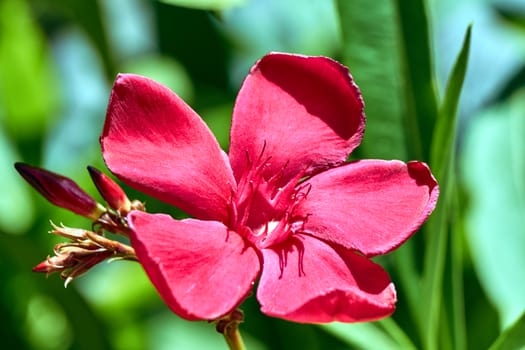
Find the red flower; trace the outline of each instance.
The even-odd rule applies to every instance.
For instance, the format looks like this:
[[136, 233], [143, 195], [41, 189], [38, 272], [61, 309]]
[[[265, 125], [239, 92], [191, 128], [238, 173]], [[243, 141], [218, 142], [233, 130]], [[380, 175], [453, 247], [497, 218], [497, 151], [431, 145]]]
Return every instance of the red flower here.
[[238, 95], [233, 112], [229, 155], [225, 154], [206, 125], [192, 109], [164, 86], [145, 78], [132, 75], [120, 75], [114, 84], [101, 141], [105, 162], [120, 179], [139, 190], [180, 208], [197, 219], [175, 220], [167, 215], [132, 211], [128, 218], [132, 230], [131, 241], [139, 260], [162, 297], [174, 312], [187, 319], [216, 319], [229, 313], [247, 297], [260, 276], [256, 295], [265, 314], [298, 322], [363, 321], [386, 317], [394, 311], [396, 298], [395, 289], [386, 272], [367, 258], [390, 252], [410, 237], [433, 211], [438, 195], [438, 186], [427, 165], [419, 162], [368, 160], [346, 163], [347, 156], [361, 143], [365, 120], [360, 92], [345, 67], [328, 58], [273, 53], [264, 57], [252, 68]]

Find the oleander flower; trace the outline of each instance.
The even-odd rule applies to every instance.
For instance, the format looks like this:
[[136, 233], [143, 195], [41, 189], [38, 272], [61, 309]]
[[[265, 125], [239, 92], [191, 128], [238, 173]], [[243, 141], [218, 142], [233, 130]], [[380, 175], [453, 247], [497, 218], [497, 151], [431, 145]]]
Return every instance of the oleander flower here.
[[336, 321], [350, 322], [374, 320], [390, 315], [395, 309], [396, 291], [387, 273], [369, 258], [393, 251], [411, 236], [433, 211], [438, 195], [438, 186], [427, 165], [420, 162], [369, 160], [346, 162], [347, 156], [361, 143], [365, 122], [361, 94], [346, 67], [329, 58], [277, 53], [270, 53], [257, 62], [242, 85], [234, 106], [228, 155], [224, 153], [203, 120], [180, 98], [165, 87], [144, 77], [124, 74], [118, 76], [113, 88], [101, 140], [104, 159], [112, 172], [130, 186], [177, 207], [195, 218], [177, 221], [168, 215], [131, 211], [127, 218], [131, 229], [131, 243], [142, 266], [165, 302], [177, 315], [190, 320], [214, 320], [230, 313], [255, 289], [263, 313], [292, 321], [313, 323]]

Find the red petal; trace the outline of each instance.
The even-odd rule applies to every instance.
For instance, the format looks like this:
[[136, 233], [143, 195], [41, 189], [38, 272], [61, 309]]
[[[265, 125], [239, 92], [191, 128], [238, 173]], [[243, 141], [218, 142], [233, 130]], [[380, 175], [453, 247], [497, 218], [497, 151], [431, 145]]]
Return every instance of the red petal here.
[[325, 57], [309, 57], [298, 55], [272, 53], [262, 58], [253, 68], [243, 84], [236, 101], [233, 116], [231, 134], [230, 159], [236, 178], [240, 178], [250, 162], [254, 163], [262, 156], [263, 160], [271, 157], [269, 166], [265, 170], [267, 177], [277, 173], [286, 165], [284, 173], [284, 182], [308, 167], [307, 174], [320, 169], [330, 167], [345, 161], [350, 152], [361, 143], [365, 120], [361, 95], [350, 75], [347, 68], [335, 61]]
[[172, 310], [181, 317], [191, 320], [214, 320], [232, 311], [248, 295], [259, 272], [260, 264], [256, 252], [236, 233], [228, 230], [222, 223], [211, 221], [203, 221], [190, 219], [181, 221], [174, 220], [170, 216], [161, 214], [154, 215], [133, 210], [128, 217], [132, 229], [131, 242], [139, 260], [160, 295]]
[[387, 274], [383, 269], [366, 258], [350, 251], [337, 251], [323, 242], [315, 238], [303, 235], [295, 235], [285, 247], [263, 250], [264, 266], [257, 293], [257, 297], [265, 314], [297, 322], [318, 323], [335, 321], [348, 322], [368, 321], [386, 317], [394, 311], [396, 299], [395, 289]]
[[101, 141], [104, 158], [109, 168], [126, 183], [139, 190], [173, 205], [198, 218], [224, 221], [227, 216], [228, 205], [235, 182], [229, 165], [216, 140], [206, 125], [194, 111], [169, 89], [149, 79], [133, 75], [119, 75], [114, 85], [109, 104], [105, 126], [101, 137]]
[[418, 162], [404, 163], [400, 161], [365, 160], [351, 163], [314, 176], [306, 182], [312, 186], [306, 199], [299, 206], [296, 214], [309, 216], [303, 231], [322, 239], [334, 242], [348, 248], [357, 250], [368, 256], [372, 256], [386, 253], [396, 248], [406, 240], [423, 224], [435, 207], [439, 190], [436, 181], [426, 164]]

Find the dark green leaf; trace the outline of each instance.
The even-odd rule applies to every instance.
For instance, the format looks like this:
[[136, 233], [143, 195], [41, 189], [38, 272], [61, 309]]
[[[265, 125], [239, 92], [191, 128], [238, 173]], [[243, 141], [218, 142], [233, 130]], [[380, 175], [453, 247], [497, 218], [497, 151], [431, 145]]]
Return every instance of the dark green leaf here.
[[508, 328], [503, 332], [489, 349], [490, 350], [510, 350], [525, 349], [525, 312], [513, 325]]
[[192, 8], [198, 9], [209, 10], [223, 10], [227, 8], [243, 4], [246, 0], [159, 0], [162, 2], [174, 5]]
[[424, 0], [396, 0], [402, 41], [403, 66], [407, 119], [407, 123], [410, 137], [409, 148], [409, 156], [416, 159], [428, 161], [430, 150], [429, 141], [433, 134], [433, 130], [438, 111], [434, 82], [434, 75], [431, 57], [430, 40], [428, 19]]
[[406, 133], [404, 128], [406, 109], [404, 102], [404, 77], [402, 57], [403, 47], [394, 3], [390, 0], [384, 0], [376, 1], [372, 7], [368, 0], [358, 0], [352, 1], [338, 0], [338, 7], [343, 38], [343, 61], [349, 68], [363, 95], [367, 117], [367, 125], [364, 140], [360, 148], [367, 157], [389, 159], [396, 158], [407, 159]]

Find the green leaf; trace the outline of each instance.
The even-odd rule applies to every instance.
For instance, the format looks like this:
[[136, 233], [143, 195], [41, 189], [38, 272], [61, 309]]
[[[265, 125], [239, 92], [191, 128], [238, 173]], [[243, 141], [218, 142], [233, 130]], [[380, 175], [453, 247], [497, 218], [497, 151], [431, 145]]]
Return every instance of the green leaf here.
[[425, 6], [426, 0], [396, 0], [397, 9], [401, 31], [403, 55], [403, 69], [406, 105], [407, 122], [410, 139], [409, 146], [409, 156], [416, 159], [428, 161], [430, 145], [428, 141], [433, 135], [433, 130], [438, 112], [438, 107], [435, 89], [433, 67], [431, 57], [431, 50], [428, 18]]
[[0, 182], [0, 213], [0, 232], [15, 234], [24, 233], [32, 225], [34, 217], [34, 210], [32, 200], [29, 191], [29, 187], [14, 169], [13, 165], [18, 159], [13, 145], [8, 139], [4, 132], [0, 127], [0, 174], [2, 174], [2, 179]]
[[[365, 136], [359, 151], [367, 158], [408, 159], [429, 160], [430, 147], [428, 143], [432, 136], [433, 129], [438, 111], [435, 92], [431, 58], [427, 18], [423, 0], [382, 0], [374, 2], [373, 7], [367, 0], [338, 0], [338, 6], [343, 37], [343, 54], [344, 62], [350, 69], [362, 92], [366, 107], [367, 125]], [[400, 287], [413, 318], [417, 318], [421, 310], [419, 302], [420, 291], [416, 245], [409, 242], [393, 254], [397, 260], [395, 265], [401, 282]]]
[[58, 104], [55, 78], [51, 66], [44, 36], [40, 31], [31, 15], [27, 2], [18, 0], [0, 1], [0, 105], [5, 109], [4, 124], [9, 133], [24, 138], [38, 136], [53, 116]]
[[343, 39], [343, 63], [348, 66], [363, 95], [367, 117], [366, 133], [362, 144], [360, 148], [367, 157], [389, 159], [396, 158], [407, 159], [406, 133], [404, 128], [406, 109], [403, 103], [404, 99], [403, 84], [404, 84], [402, 64], [402, 43], [394, 3], [390, 0], [384, 0], [376, 1], [372, 7], [368, 0], [357, 0], [353, 1], [337, 0]]
[[471, 27], [468, 27], [461, 50], [456, 61], [449, 80], [432, 141], [432, 150], [431, 165], [440, 186], [440, 198], [437, 206], [427, 226], [429, 237], [425, 257], [423, 277], [422, 302], [426, 306], [420, 317], [425, 348], [434, 349], [438, 347], [438, 336], [440, 313], [442, 306], [442, 290], [447, 250], [447, 242], [451, 221], [453, 221], [456, 196], [455, 187], [455, 154], [457, 115], [457, 108], [466, 71], [470, 48]]
[[457, 112], [460, 95], [465, 76], [470, 48], [471, 30], [472, 26], [469, 26], [465, 35], [462, 48], [458, 56], [452, 72], [445, 92], [445, 96], [439, 112], [439, 117], [437, 121], [432, 139], [431, 154], [431, 162], [432, 168], [439, 180], [444, 176], [444, 172], [448, 169], [449, 165], [454, 149], [456, 136]]
[[497, 339], [489, 349], [490, 350], [510, 350], [525, 349], [525, 313], [523, 313], [519, 319], [511, 326], [504, 331]]
[[367, 121], [367, 130], [361, 148], [367, 157], [428, 160], [429, 147], [424, 141], [430, 139], [437, 111], [426, 13], [422, 0], [382, 0], [374, 2], [374, 6], [370, 6], [370, 2], [365, 0], [338, 0], [338, 5], [343, 41], [343, 61], [349, 67], [362, 92], [366, 107]]
[[356, 349], [361, 349], [365, 350], [370, 349], [415, 349], [415, 346], [411, 343], [409, 339], [391, 318], [375, 322], [359, 323], [352, 324], [334, 323], [319, 326], [326, 331], [334, 335], [349, 345]]
[[174, 5], [191, 8], [197, 9], [208, 10], [224, 10], [224, 9], [243, 4], [246, 0], [159, 0], [162, 2]]
[[471, 201], [465, 216], [466, 237], [473, 263], [481, 284], [488, 297], [497, 309], [501, 318], [502, 328], [514, 322], [525, 310], [525, 273], [521, 267], [525, 265], [525, 140], [525, 89], [521, 89], [509, 100], [488, 109], [477, 115], [466, 132], [461, 162], [462, 168], [462, 180]]

